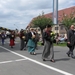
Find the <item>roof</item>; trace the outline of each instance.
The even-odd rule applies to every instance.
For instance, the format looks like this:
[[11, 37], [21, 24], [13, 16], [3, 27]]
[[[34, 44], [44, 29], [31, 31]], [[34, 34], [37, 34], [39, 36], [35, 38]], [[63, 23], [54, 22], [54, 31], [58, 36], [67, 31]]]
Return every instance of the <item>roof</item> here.
[[[75, 6], [72, 7], [63, 9], [58, 11], [58, 23], [62, 21], [63, 15], [64, 13], [64, 16], [68, 15], [69, 17], [70, 14], [74, 14], [75, 13]], [[53, 12], [51, 13], [45, 14], [44, 16], [48, 18], [52, 18], [52, 16]], [[29, 27], [30, 26], [32, 22], [32, 21], [37, 17], [33, 18], [27, 27]], [[74, 16], [75, 16], [75, 15], [74, 15]]]
[[[63, 16], [64, 13], [64, 16], [68, 16], [66, 15], [70, 16], [68, 15], [73, 14], [75, 13], [75, 6], [72, 7], [64, 9], [58, 11], [58, 21], [60, 21], [61, 23]], [[52, 13], [49, 13], [44, 15], [48, 18], [50, 18], [51, 17], [52, 19]]]

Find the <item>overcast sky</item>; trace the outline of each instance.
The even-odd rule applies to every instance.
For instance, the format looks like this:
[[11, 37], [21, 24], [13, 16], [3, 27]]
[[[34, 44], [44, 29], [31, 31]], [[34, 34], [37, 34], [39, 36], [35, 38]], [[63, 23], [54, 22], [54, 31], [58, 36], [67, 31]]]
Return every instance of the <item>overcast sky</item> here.
[[[11, 29], [17, 29], [15, 28], [20, 29], [25, 29], [26, 27], [32, 19], [40, 14], [42, 14], [42, 10], [44, 13], [45, 14], [49, 13], [53, 11], [53, 0], [0, 0], [0, 26], [5, 27]], [[75, 0], [58, 0], [59, 5], [58, 8], [59, 10], [73, 6], [75, 6]]]

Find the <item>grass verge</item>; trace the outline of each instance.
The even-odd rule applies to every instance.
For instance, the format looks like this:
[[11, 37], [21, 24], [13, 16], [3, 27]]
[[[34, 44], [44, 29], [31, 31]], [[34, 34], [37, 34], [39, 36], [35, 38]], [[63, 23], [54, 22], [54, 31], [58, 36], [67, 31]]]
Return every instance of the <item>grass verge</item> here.
[[[66, 47], [66, 42], [62, 43], [60, 43], [58, 44], [54, 43], [54, 46], [59, 46]], [[37, 44], [41, 46], [42, 46], [42, 42], [38, 42]]]

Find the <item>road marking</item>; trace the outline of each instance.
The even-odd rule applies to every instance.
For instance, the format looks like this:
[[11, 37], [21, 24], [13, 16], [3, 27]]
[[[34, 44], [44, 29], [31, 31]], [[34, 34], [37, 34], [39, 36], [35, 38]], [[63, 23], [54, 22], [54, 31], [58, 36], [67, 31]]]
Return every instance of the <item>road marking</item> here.
[[53, 70], [62, 74], [67, 75], [74, 75], [72, 74], [59, 69], [53, 67], [40, 62], [33, 59], [32, 59], [20, 54], [10, 50], [4, 47], [0, 46], [2, 48], [8, 51], [21, 57], [28, 60], [40, 65], [52, 70]]
[[8, 63], [20, 61], [27, 60], [25, 59], [16, 59], [18, 60], [14, 60], [6, 61], [0, 62], [0, 64]]

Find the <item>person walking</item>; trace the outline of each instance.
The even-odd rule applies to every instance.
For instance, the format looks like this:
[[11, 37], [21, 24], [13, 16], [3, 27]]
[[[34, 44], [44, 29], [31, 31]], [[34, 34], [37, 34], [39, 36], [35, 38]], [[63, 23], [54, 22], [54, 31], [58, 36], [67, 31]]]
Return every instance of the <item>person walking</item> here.
[[39, 40], [39, 38], [40, 38], [37, 30], [35, 30], [35, 49], [38, 50], [38, 48], [37, 44]]
[[67, 45], [69, 49], [69, 52], [68, 50], [67, 54], [70, 58], [70, 56], [73, 58], [75, 58], [73, 51], [74, 51], [75, 41], [75, 29], [74, 31], [75, 27], [74, 25], [71, 25], [70, 28], [67, 33]]
[[23, 50], [25, 46], [25, 41], [26, 37], [23, 29], [21, 29], [20, 34], [20, 50]]
[[49, 60], [52, 62], [55, 62], [54, 57], [53, 42], [52, 38], [51, 40], [52, 37], [51, 33], [52, 33], [51, 29], [52, 30], [51, 24], [50, 26], [48, 23], [47, 28], [45, 32], [43, 38], [44, 36], [44, 41], [45, 41], [44, 45], [44, 49], [42, 55], [42, 57], [43, 61], [47, 61], [46, 60], [49, 56]]
[[12, 30], [9, 36], [10, 40], [10, 44], [9, 44], [11, 47], [12, 49], [15, 44], [15, 32], [13, 31]]
[[28, 29], [25, 34], [25, 49], [27, 49], [27, 42], [28, 44], [29, 37], [28, 36], [30, 35], [28, 35], [30, 31]]
[[2, 45], [4, 45], [5, 39], [5, 35], [3, 31], [1, 34]]
[[33, 27], [28, 34], [28, 38], [29, 38], [27, 45], [28, 49], [28, 52], [32, 55], [36, 55], [35, 50], [35, 35]]

